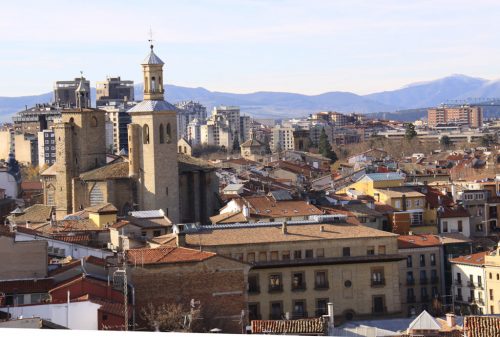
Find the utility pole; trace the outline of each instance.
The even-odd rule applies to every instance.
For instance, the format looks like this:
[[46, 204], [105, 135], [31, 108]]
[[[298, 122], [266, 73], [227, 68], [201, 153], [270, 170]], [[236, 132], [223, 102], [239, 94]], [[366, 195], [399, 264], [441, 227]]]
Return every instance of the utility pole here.
[[114, 277], [116, 275], [121, 278], [123, 279], [123, 285], [124, 307], [124, 330], [128, 332], [128, 295], [127, 272], [127, 267], [126, 254], [125, 250], [123, 250], [118, 254], [118, 259], [122, 261], [118, 261], [119, 268], [113, 273]]

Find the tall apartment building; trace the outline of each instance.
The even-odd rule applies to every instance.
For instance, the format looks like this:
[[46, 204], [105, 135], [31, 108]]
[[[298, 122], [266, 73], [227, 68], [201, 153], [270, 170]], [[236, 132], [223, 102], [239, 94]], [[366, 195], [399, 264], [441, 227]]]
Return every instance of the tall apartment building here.
[[134, 101], [134, 82], [131, 80], [123, 80], [119, 77], [109, 77], [104, 81], [100, 81], [96, 83], [96, 106], [99, 107], [107, 104], [110, 102], [115, 102]]
[[271, 144], [271, 150], [274, 152], [289, 150], [294, 150], [294, 134], [295, 128], [291, 127], [283, 127], [278, 125], [273, 128], [272, 127]]
[[200, 120], [196, 119], [191, 120], [188, 125], [187, 128], [187, 133], [186, 138], [192, 147], [193, 146], [199, 145], [202, 143], [201, 132], [201, 128], [202, 124], [201, 124]]
[[13, 116], [14, 128], [16, 132], [27, 133], [31, 133], [35, 134], [52, 126], [57, 119], [61, 117], [61, 107], [54, 103], [45, 103], [43, 104], [37, 104], [30, 108], [27, 107], [23, 110], [18, 112]]
[[56, 81], [54, 84], [54, 100], [55, 104], [59, 106], [70, 107], [75, 107], [77, 104], [76, 90], [82, 82], [82, 89], [89, 93], [91, 92], [90, 81], [86, 80], [83, 76], [80, 78], [75, 78], [74, 80], [66, 81]]
[[218, 106], [213, 108], [212, 113], [211, 119], [215, 121], [224, 121], [227, 125], [233, 137], [236, 136], [241, 137], [240, 122], [240, 108], [236, 106]]
[[251, 139], [252, 120], [250, 116], [240, 116], [240, 133], [241, 131], [240, 138], [240, 143], [242, 143], [250, 139]]
[[483, 112], [481, 107], [464, 105], [466, 106], [454, 107], [444, 107], [434, 108], [428, 109], [428, 123], [429, 127], [436, 127], [437, 125], [456, 124], [464, 125], [473, 128], [478, 128], [482, 127], [483, 123]]
[[9, 158], [9, 154], [15, 152], [14, 141], [15, 132], [14, 129], [10, 128], [7, 128], [0, 130], [0, 144], [2, 144], [2, 146], [0, 146], [0, 160], [2, 160], [7, 161]]
[[16, 159], [19, 162], [28, 165], [38, 166], [38, 138], [35, 134], [21, 133], [14, 136], [14, 146], [15, 150], [14, 152]]
[[177, 114], [177, 135], [178, 139], [183, 138], [190, 140], [189, 137], [188, 127], [191, 122], [195, 119], [200, 123], [204, 123], [207, 117], [207, 112], [206, 107], [201, 104], [197, 102], [189, 101], [184, 101], [176, 104], [176, 106], [179, 110]]
[[38, 132], [38, 162], [40, 166], [50, 166], [54, 164], [56, 160], [56, 148], [55, 135], [52, 128], [44, 130]]
[[111, 142], [112, 146], [112, 153], [118, 154], [123, 150], [128, 152], [128, 125], [131, 121], [131, 116], [127, 111], [137, 104], [136, 102], [110, 102], [105, 105], [99, 107], [100, 109], [105, 111], [108, 119], [112, 126], [112, 138]]

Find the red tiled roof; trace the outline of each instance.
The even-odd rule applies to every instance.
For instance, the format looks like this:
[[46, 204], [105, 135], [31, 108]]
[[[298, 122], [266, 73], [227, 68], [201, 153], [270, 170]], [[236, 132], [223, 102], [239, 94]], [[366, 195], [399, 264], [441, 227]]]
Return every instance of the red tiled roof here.
[[473, 254], [464, 256], [460, 256], [449, 260], [450, 262], [464, 264], [475, 265], [479, 266], [484, 265], [485, 259], [484, 257], [490, 252], [480, 252]]
[[84, 243], [82, 244], [88, 243], [91, 239], [91, 235], [89, 234], [80, 234], [72, 235], [70, 232], [70, 235], [60, 234], [62, 235], [52, 235], [53, 238], [60, 241], [71, 243]]
[[487, 337], [500, 336], [500, 317], [486, 316], [466, 316], [464, 319], [464, 328], [466, 337]]
[[49, 276], [52, 276], [57, 275], [66, 271], [74, 268], [81, 265], [81, 261], [79, 260], [74, 260], [56, 269], [52, 270], [49, 272]]
[[180, 247], [158, 247], [160, 248], [146, 249], [132, 249], [127, 251], [127, 258], [129, 263], [141, 265], [144, 264], [163, 264], [174, 263], [197, 262], [206, 260], [217, 255], [215, 253]]
[[[102, 302], [102, 306], [97, 310], [100, 311], [123, 317], [124, 315], [124, 305], [123, 303], [109, 302]], [[129, 304], [128, 313], [129, 317], [133, 316], [132, 315], [132, 308]]]
[[20, 280], [4, 281], [0, 281], [0, 292], [10, 294], [15, 293], [19, 294], [40, 293], [45, 293], [49, 291], [54, 284], [54, 280], [51, 278], [45, 278], [47, 279], [29, 280]]
[[41, 182], [37, 181], [33, 181], [31, 182], [27, 181], [21, 183], [21, 189], [25, 191], [30, 190], [43, 190], [43, 186]]
[[264, 334], [268, 333], [275, 334], [287, 334], [296, 335], [300, 334], [323, 335], [326, 333], [327, 324], [320, 317], [315, 319], [284, 320], [254, 320], [251, 322], [252, 334]]
[[441, 244], [439, 237], [431, 234], [416, 234], [414, 235], [402, 235], [398, 237], [398, 248], [401, 249], [416, 248], [425, 247], [440, 246]]
[[451, 218], [464, 217], [468, 217], [470, 216], [468, 212], [464, 207], [460, 206], [455, 206], [457, 207], [443, 207], [439, 213], [439, 217], [442, 218]]

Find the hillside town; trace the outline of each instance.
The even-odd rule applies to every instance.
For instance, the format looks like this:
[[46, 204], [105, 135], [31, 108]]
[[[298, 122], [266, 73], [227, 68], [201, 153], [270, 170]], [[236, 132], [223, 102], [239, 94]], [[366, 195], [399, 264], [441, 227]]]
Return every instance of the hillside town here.
[[404, 122], [371, 118], [366, 114], [319, 111], [299, 119], [258, 119], [231, 105], [206, 106], [192, 100], [170, 103], [165, 100], [164, 63], [151, 44], [141, 65], [144, 83], [142, 100], [136, 100], [133, 81], [111, 76], [97, 83], [94, 101], [90, 81], [83, 76], [55, 82], [53, 101], [27, 106], [0, 129], [0, 327], [97, 330], [164, 331], [345, 336], [500, 336], [500, 188], [499, 120], [483, 118], [483, 103], [445, 105], [429, 108], [427, 119]]

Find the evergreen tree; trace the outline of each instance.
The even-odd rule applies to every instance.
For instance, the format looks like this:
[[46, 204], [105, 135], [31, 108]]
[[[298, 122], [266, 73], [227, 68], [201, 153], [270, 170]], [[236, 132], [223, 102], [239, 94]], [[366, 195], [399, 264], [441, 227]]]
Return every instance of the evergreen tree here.
[[443, 147], [448, 148], [450, 147], [452, 143], [450, 137], [446, 135], [445, 135], [440, 139], [440, 143]]
[[406, 126], [405, 136], [407, 140], [410, 140], [416, 137], [417, 135], [417, 131], [416, 133], [414, 124], [410, 123], [409, 122]]
[[323, 128], [320, 135], [318, 149], [320, 154], [325, 157], [331, 159], [333, 163], [334, 162], [338, 159], [336, 154], [332, 149], [331, 144], [330, 144], [324, 128]]
[[240, 145], [239, 141], [238, 132], [237, 134], [236, 132], [233, 140], [232, 149], [235, 153], [236, 152], [240, 151]]

